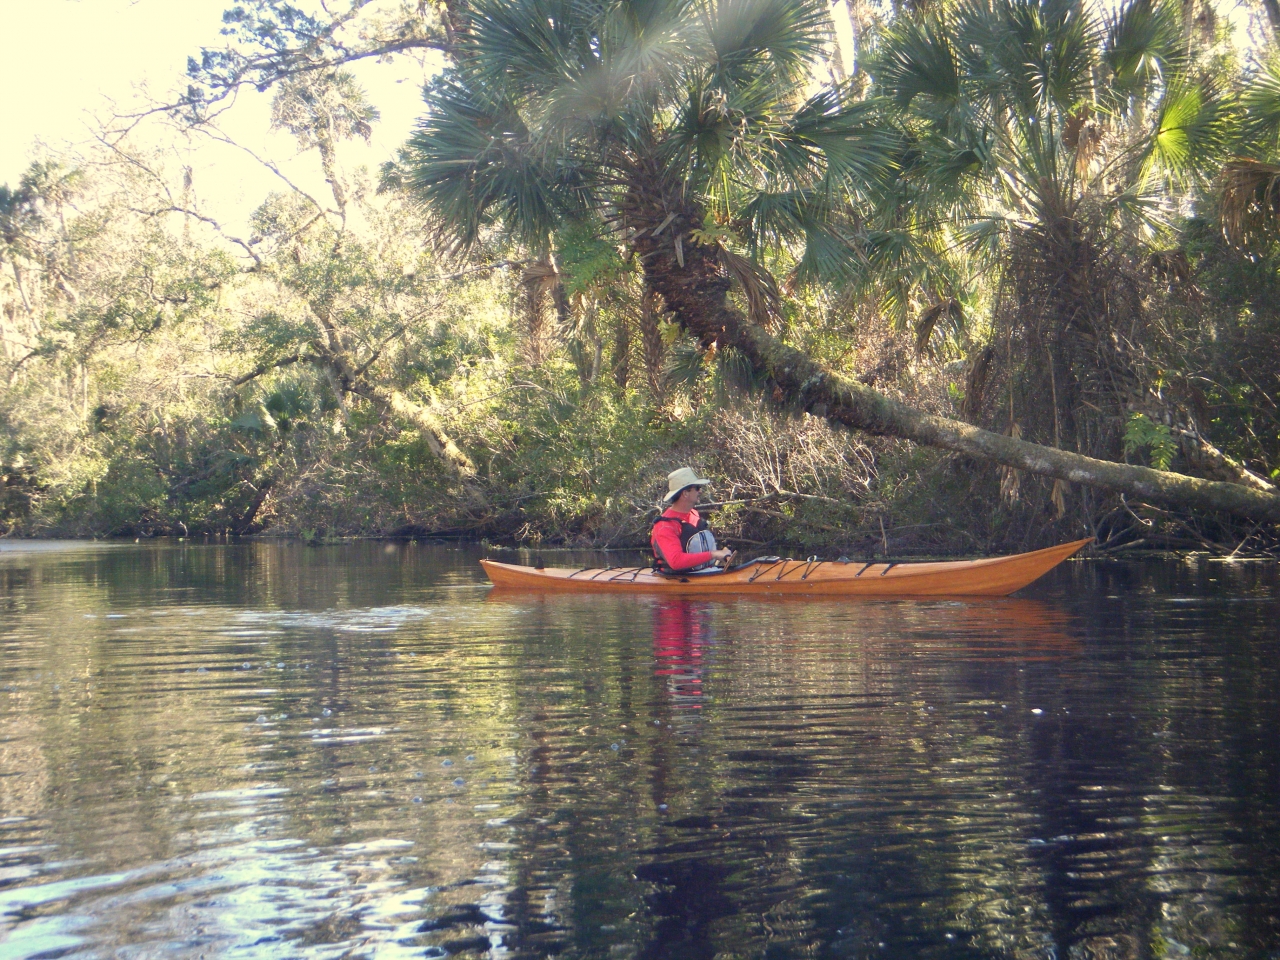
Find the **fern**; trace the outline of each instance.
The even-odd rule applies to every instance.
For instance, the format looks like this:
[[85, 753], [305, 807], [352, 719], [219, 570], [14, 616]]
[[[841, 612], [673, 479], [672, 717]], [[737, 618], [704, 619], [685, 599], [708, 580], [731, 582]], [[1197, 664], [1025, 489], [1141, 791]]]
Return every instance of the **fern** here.
[[1151, 463], [1156, 469], [1168, 470], [1177, 448], [1168, 426], [1154, 421], [1142, 413], [1134, 413], [1127, 422], [1124, 440], [1124, 449], [1127, 456], [1140, 451], [1146, 451]]

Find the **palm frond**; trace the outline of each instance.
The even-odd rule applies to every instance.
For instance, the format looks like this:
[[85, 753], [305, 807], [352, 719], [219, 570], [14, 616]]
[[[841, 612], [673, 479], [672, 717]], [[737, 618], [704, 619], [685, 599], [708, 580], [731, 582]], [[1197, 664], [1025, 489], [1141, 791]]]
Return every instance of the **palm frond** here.
[[811, 215], [812, 191], [782, 191], [760, 190], [741, 209], [739, 220], [745, 227], [744, 232], [748, 241], [748, 248], [753, 256], [765, 249], [778, 249], [803, 240]]
[[1229, 242], [1238, 245], [1246, 245], [1262, 237], [1274, 236], [1280, 221], [1280, 166], [1246, 158], [1236, 158], [1225, 165], [1221, 179], [1219, 213], [1224, 234]]
[[663, 162], [681, 171], [685, 181], [701, 188], [722, 171], [722, 166], [739, 143], [743, 127], [749, 120], [749, 112], [759, 108], [749, 88], [736, 90], [732, 99], [713, 86], [706, 75], [700, 73], [690, 79], [662, 147]]
[[1141, 179], [1146, 180], [1153, 176], [1162, 176], [1175, 183], [1203, 182], [1216, 173], [1233, 139], [1236, 116], [1223, 90], [1209, 80], [1198, 82], [1181, 81], [1171, 84], [1165, 91], [1143, 163]]
[[853, 286], [865, 279], [869, 266], [861, 250], [845, 233], [819, 221], [814, 221], [807, 224], [803, 234], [803, 251], [792, 272], [789, 284], [795, 286], [803, 286], [810, 283], [831, 283], [837, 285]]
[[660, 91], [680, 88], [691, 64], [697, 61], [697, 23], [689, 0], [654, 0], [596, 5], [588, 1], [576, 3], [574, 10], [581, 22], [567, 50], [558, 53], [555, 75], [543, 77], [537, 97], [530, 102], [554, 129], [581, 123], [593, 126], [596, 136], [623, 131], [634, 124], [636, 116], [650, 113], [663, 103]]
[[1132, 0], [1108, 18], [1103, 59], [1113, 78], [1109, 91], [1118, 102], [1142, 93], [1151, 85], [1159, 83], [1185, 60], [1181, 38], [1180, 16], [1178, 10], [1167, 0]]
[[986, 259], [993, 259], [998, 256], [1014, 224], [1007, 217], [989, 216], [960, 224], [956, 229], [956, 236], [959, 246], [971, 256]]
[[568, 77], [577, 75], [584, 62], [593, 59], [594, 30], [601, 8], [584, 0], [477, 0], [469, 9], [470, 30], [465, 43], [465, 53], [457, 60], [468, 74], [488, 89], [503, 92], [504, 96], [516, 102], [528, 97], [538, 97]]
[[723, 245], [717, 245], [717, 255], [727, 274], [732, 277], [747, 299], [749, 316], [754, 323], [763, 326], [771, 326], [780, 314], [782, 297], [776, 280], [766, 267], [756, 261], [733, 252]]
[[930, 341], [937, 328], [955, 330], [963, 327], [965, 321], [964, 310], [959, 300], [953, 297], [948, 297], [939, 300], [923, 311], [916, 322], [916, 333], [915, 350], [918, 355], [927, 355], [930, 351]]
[[997, 0], [993, 5], [997, 40], [990, 52], [990, 59], [983, 85], [988, 93], [996, 92], [1019, 117], [1038, 116], [1041, 122], [1054, 111], [1068, 111], [1087, 95], [1093, 79], [1099, 28], [1083, 6], [1063, 0], [1042, 3], [1037, 0]]
[[483, 226], [495, 218], [501, 220], [513, 236], [535, 247], [542, 246], [561, 215], [581, 210], [589, 197], [573, 156], [546, 151], [545, 146], [533, 143], [528, 128], [513, 105], [486, 99], [474, 89], [462, 86], [455, 75], [447, 74], [428, 87], [424, 95], [429, 111], [407, 143], [405, 185], [436, 214], [465, 247], [475, 243]]
[[598, 45], [600, 58], [619, 73], [631, 76], [652, 88], [677, 84], [680, 70], [698, 55], [697, 38], [700, 23], [695, 5], [685, 0], [629, 0], [606, 5]]
[[749, 359], [740, 351], [732, 347], [720, 348], [716, 353], [715, 361], [718, 378], [727, 387], [747, 395], [756, 394], [763, 388], [766, 377], [754, 367]]
[[971, 178], [987, 176], [992, 159], [992, 145], [980, 131], [971, 131], [969, 136], [962, 138], [936, 136], [915, 142], [911, 160], [911, 167], [904, 172], [912, 184], [921, 194], [928, 193], [932, 202], [950, 204], [969, 194]]
[[753, 159], [775, 184], [807, 189], [825, 179], [827, 186], [837, 185], [864, 196], [878, 191], [895, 171], [902, 144], [901, 136], [883, 121], [883, 105], [875, 101], [842, 102], [837, 91], [824, 91], [809, 99], [793, 116], [784, 119], [759, 134]]
[[821, 0], [702, 0], [701, 10], [709, 56], [714, 74], [729, 87], [750, 80], [763, 68], [780, 79], [796, 80], [803, 76], [808, 67], [822, 56], [825, 44], [829, 38], [830, 24], [825, 5]]
[[669, 385], [690, 388], [706, 375], [706, 355], [697, 341], [690, 337], [682, 337], [674, 343], [664, 359], [662, 373], [663, 380]]
[[918, 98], [928, 101], [925, 112], [932, 106], [947, 111], [957, 106], [961, 99], [961, 77], [956, 53], [945, 25], [931, 17], [917, 21], [902, 17], [887, 33], [871, 68], [883, 94], [905, 111]]
[[1249, 78], [1241, 94], [1240, 104], [1243, 115], [1241, 142], [1244, 150], [1263, 156], [1274, 151], [1280, 141], [1280, 55], [1267, 61]]

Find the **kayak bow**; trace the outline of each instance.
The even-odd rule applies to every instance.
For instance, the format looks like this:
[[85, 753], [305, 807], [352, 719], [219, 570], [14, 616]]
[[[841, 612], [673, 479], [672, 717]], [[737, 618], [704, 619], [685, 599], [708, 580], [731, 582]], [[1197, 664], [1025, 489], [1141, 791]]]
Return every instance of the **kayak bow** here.
[[955, 561], [895, 563], [760, 559], [723, 573], [663, 575], [649, 569], [635, 567], [570, 569], [566, 568], [537, 568], [486, 560], [479, 561], [495, 587], [511, 589], [574, 592], [654, 593], [709, 596], [770, 595], [864, 598], [949, 596], [1006, 596], [1033, 582], [1092, 542], [1090, 538], [1013, 556]]

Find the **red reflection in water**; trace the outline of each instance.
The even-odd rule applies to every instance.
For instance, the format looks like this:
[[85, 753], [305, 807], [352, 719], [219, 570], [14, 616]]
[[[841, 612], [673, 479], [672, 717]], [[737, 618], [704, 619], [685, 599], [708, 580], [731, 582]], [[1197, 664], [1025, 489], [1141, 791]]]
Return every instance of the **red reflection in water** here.
[[653, 641], [655, 665], [655, 676], [664, 680], [673, 708], [697, 710], [702, 708], [704, 661], [713, 638], [712, 619], [706, 605], [693, 602], [686, 598], [661, 599], [653, 608]]

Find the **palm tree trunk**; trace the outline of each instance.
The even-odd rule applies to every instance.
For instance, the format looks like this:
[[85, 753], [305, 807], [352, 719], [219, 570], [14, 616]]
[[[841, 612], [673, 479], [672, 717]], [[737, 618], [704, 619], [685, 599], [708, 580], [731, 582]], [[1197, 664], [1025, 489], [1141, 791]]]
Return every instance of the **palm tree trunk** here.
[[990, 432], [967, 423], [932, 415], [894, 400], [862, 384], [837, 376], [751, 322], [726, 299], [729, 283], [706, 248], [688, 242], [688, 232], [702, 223], [701, 213], [673, 194], [648, 189], [641, 183], [633, 190], [628, 219], [641, 230], [631, 238], [651, 288], [662, 297], [677, 321], [706, 347], [716, 344], [740, 350], [758, 374], [766, 376], [774, 400], [797, 406], [840, 425], [877, 435], [891, 436], [997, 463], [1032, 474], [1128, 494], [1148, 502], [1222, 512], [1250, 519], [1280, 522], [1280, 496], [1236, 483], [1204, 480], [1180, 474], [1096, 459]]
[[649, 391], [654, 403], [660, 406], [664, 398], [662, 372], [665, 345], [662, 340], [655, 297], [652, 289], [647, 286], [642, 296], [640, 323], [643, 357]]
[[1262, 4], [1273, 32], [1273, 37], [1280, 38], [1280, 3], [1275, 0], [1262, 0]]
[[631, 322], [625, 310], [618, 309], [615, 319], [612, 364], [612, 371], [615, 384], [620, 391], [625, 393], [630, 379], [630, 360]]
[[544, 257], [526, 264], [521, 279], [525, 296], [524, 335], [523, 351], [530, 366], [541, 366], [547, 359], [554, 333], [545, 308], [545, 300], [549, 295], [557, 313], [557, 319], [562, 328], [568, 323], [568, 303], [560, 283], [558, 271], [550, 258]]

